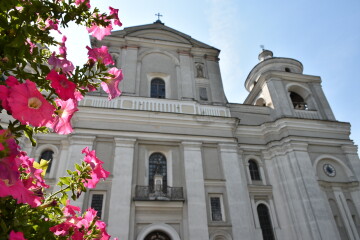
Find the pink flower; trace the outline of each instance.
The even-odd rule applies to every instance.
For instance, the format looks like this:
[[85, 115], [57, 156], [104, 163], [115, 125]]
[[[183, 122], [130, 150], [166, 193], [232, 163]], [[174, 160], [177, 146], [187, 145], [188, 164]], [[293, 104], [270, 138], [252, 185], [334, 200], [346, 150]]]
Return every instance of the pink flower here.
[[65, 216], [75, 216], [76, 214], [76, 212], [80, 212], [80, 208], [79, 207], [70, 205], [70, 200], [67, 200], [66, 202], [66, 206], [64, 207], [63, 212]]
[[74, 94], [76, 102], [77, 101], [81, 101], [84, 97], [81, 93], [80, 91], [76, 90]]
[[12, 87], [13, 86], [18, 85], [20, 84], [18, 80], [19, 79], [17, 79], [13, 76], [9, 76], [5, 81], [8, 87]]
[[109, 7], [110, 11], [110, 15], [112, 16], [114, 20], [114, 24], [121, 27], [122, 25], [122, 24], [119, 19], [118, 14], [119, 9], [115, 9], [111, 7]]
[[52, 115], [55, 109], [41, 94], [36, 87], [35, 83], [27, 79], [25, 83], [14, 86], [10, 89], [9, 97], [7, 99], [12, 112], [12, 116], [23, 124], [30, 124], [37, 127], [45, 125], [52, 120]]
[[[8, 104], [7, 97], [8, 99], [9, 93], [9, 88], [13, 86], [21, 84], [17, 81], [19, 80], [12, 76], [9, 76], [5, 81], [6, 85], [0, 85], [0, 104], [2, 107], [3, 108], [9, 112], [11, 112], [10, 106]], [[6, 86], [7, 84], [7, 88]]]
[[7, 184], [11, 185], [17, 182], [20, 176], [20, 173], [18, 169], [18, 165], [15, 159], [15, 157], [2, 157], [0, 160], [0, 181], [4, 181]]
[[30, 39], [31, 38], [27, 38], [25, 44], [28, 45], [29, 45], [30, 49], [31, 50], [29, 50], [32, 55], [33, 51], [33, 50], [36, 46], [36, 44], [32, 43]]
[[51, 29], [56, 30], [60, 35], [61, 33], [58, 28], [58, 25], [59, 21], [60, 20], [56, 19], [54, 21], [51, 19], [47, 19], [45, 22], [45, 28], [47, 29]]
[[22, 232], [16, 232], [12, 230], [10, 233], [9, 238], [9, 240], [26, 240], [24, 237], [24, 236]]
[[72, 132], [73, 132], [73, 130], [70, 122], [73, 115], [76, 111], [78, 111], [77, 105], [74, 99], [69, 98], [69, 99], [65, 101], [60, 99], [56, 99], [55, 101], [58, 107], [59, 105], [60, 109], [56, 111], [57, 115], [52, 123], [48, 124], [48, 128], [49, 127], [53, 128], [54, 132], [58, 133], [59, 134], [68, 134]]
[[61, 68], [64, 74], [69, 73], [70, 73], [75, 69], [73, 63], [70, 61], [66, 59], [61, 59], [55, 56], [55, 51], [49, 59], [48, 58], [48, 63], [53, 66], [53, 69], [59, 72], [60, 70]]
[[90, 5], [90, 1], [88, 0], [75, 0], [75, 4], [78, 5], [83, 4], [81, 3], [85, 3], [87, 7], [88, 8], [92, 7]]
[[75, 99], [74, 93], [76, 88], [76, 84], [68, 80], [66, 76], [63, 74], [58, 74], [55, 70], [51, 70], [47, 76], [46, 79], [51, 81], [51, 85], [55, 90], [57, 94], [61, 99], [66, 100], [71, 99], [69, 98]]
[[93, 49], [87, 46], [89, 59], [94, 59], [92, 60], [97, 61], [101, 64], [102, 63], [106, 65], [110, 64], [114, 64], [114, 62], [111, 55], [108, 52], [108, 48], [105, 46], [100, 47], [102, 48], [93, 48]]
[[22, 203], [27, 204], [28, 204], [32, 207], [36, 207], [40, 205], [41, 204], [41, 200], [42, 198], [38, 196], [24, 186], [23, 182], [20, 180], [11, 185], [9, 185], [4, 181], [0, 179], [0, 197], [12, 196], [15, 200], [16, 199], [18, 204]]
[[113, 75], [113, 77], [110, 77], [106, 78], [106, 80], [101, 83], [101, 86], [106, 93], [108, 93], [108, 99], [110, 100], [116, 97], [120, 96], [121, 92], [119, 89], [119, 84], [120, 82], [123, 78], [122, 70], [115, 67], [113, 67], [107, 72]]
[[27, 179], [23, 179], [22, 181], [23, 181], [25, 187], [30, 190], [35, 190], [41, 188], [49, 188], [49, 187], [45, 182], [42, 175], [40, 174], [44, 171], [42, 169], [38, 169], [34, 167], [33, 168], [34, 163], [34, 159], [27, 156], [25, 152], [21, 152], [17, 159], [21, 166], [25, 171], [28, 175]]
[[9, 107], [8, 102], [7, 98], [8, 100], [9, 91], [7, 87], [3, 85], [0, 85], [0, 103], [1, 107], [8, 111], [9, 112], [11, 112], [10, 105]]
[[0, 131], [0, 142], [4, 148], [3, 152], [1, 152], [0, 156], [0, 160], [1, 162], [1, 157], [14, 157], [18, 155], [19, 153], [19, 145], [16, 143], [15, 138], [11, 133], [10, 130], [6, 130], [2, 129]]
[[67, 49], [65, 45], [65, 43], [67, 39], [68, 38], [64, 35], [62, 38], [62, 43], [60, 44], [59, 51], [60, 55], [65, 59], [66, 59], [67, 53]]
[[106, 232], [106, 224], [104, 222], [100, 221], [96, 221], [96, 223], [95, 224], [100, 231], [101, 236], [100, 240], [108, 240], [110, 239], [110, 235]]
[[60, 236], [64, 236], [68, 235], [70, 230], [74, 227], [74, 224], [68, 221], [64, 221], [66, 222], [61, 223], [50, 228], [49, 229], [50, 231], [54, 233], [54, 235]]
[[84, 153], [87, 155], [84, 157], [84, 161], [89, 164], [92, 169], [91, 174], [90, 172], [91, 177], [92, 178], [87, 180], [84, 185], [89, 188], [95, 188], [100, 179], [106, 179], [110, 174], [108, 171], [104, 170], [102, 166], [103, 162], [97, 158], [95, 154], [95, 150], [89, 151], [88, 147], [87, 147], [82, 150], [82, 153]]
[[108, 26], [96, 25], [94, 22], [93, 25], [89, 28], [87, 28], [88, 32], [89, 33], [90, 33], [99, 40], [101, 40], [106, 36], [111, 34], [112, 26], [112, 25], [110, 22]]

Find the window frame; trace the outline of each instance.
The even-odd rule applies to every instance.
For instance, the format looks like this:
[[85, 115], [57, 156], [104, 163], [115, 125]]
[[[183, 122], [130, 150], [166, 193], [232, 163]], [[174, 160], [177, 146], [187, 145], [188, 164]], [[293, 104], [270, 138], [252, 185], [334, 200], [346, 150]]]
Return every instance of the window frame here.
[[[221, 223], [226, 222], [226, 218], [224, 206], [223, 199], [223, 195], [221, 194], [209, 194], [208, 199], [210, 215], [210, 221], [214, 223]], [[213, 217], [213, 211], [211, 203], [211, 198], [219, 198], [221, 215], [222, 219], [220, 220], [214, 220]]]
[[[162, 99], [166, 99], [166, 84], [165, 80], [159, 77], [155, 77], [151, 79], [150, 84], [150, 97], [153, 98]], [[159, 83], [156, 85], [157, 91], [157, 95], [155, 96], [153, 96], [153, 83], [154, 81], [158, 81], [160, 82], [161, 80], [161, 83]], [[161, 87], [159, 86], [163, 85], [164, 95], [165, 96], [160, 96], [159, 92], [160, 92]], [[155, 87], [155, 84], [154, 85]]]
[[[155, 173], [151, 173], [151, 169], [152, 171], [153, 169], [151, 166], [152, 162], [151, 161], [152, 156], [157, 155], [162, 155], [164, 162], [165, 162], [163, 166], [162, 164], [162, 169], [161, 173], [165, 173], [161, 175], [163, 176], [163, 178], [162, 184], [163, 183], [162, 189], [163, 187], [163, 192], [166, 192], [168, 185], [169, 185], [168, 180], [168, 160], [163, 152], [154, 152], [150, 154], [148, 158], [148, 186], [154, 188], [155, 185], [154, 180]], [[151, 178], [152, 175], [152, 180]]]
[[[47, 161], [49, 162], [50, 160], [50, 162], [46, 170], [46, 174], [48, 174], [49, 175], [51, 171], [54, 160], [54, 157], [55, 153], [52, 149], [46, 148], [48, 149], [45, 149], [40, 152], [40, 156], [38, 157], [37, 161], [39, 164], [42, 159]], [[47, 152], [52, 152], [51, 157], [52, 158], [48, 159], [42, 158], [42, 155]]]
[[106, 197], [106, 193], [108, 192], [104, 191], [94, 190], [96, 191], [90, 191], [89, 193], [88, 208], [92, 208], [92, 203], [93, 195], [97, 195], [98, 193], [98, 195], [102, 194], [103, 195], [102, 206], [100, 219], [103, 220], [104, 220], [105, 214]]
[[[260, 228], [262, 233], [262, 239], [265, 240], [274, 240], [276, 239], [275, 234], [274, 223], [274, 219], [272, 217], [271, 210], [268, 204], [267, 204], [263, 202], [260, 202], [256, 204], [256, 212], [259, 223]], [[260, 210], [258, 210], [261, 205], [265, 206], [268, 219], [266, 220], [269, 220], [271, 229], [272, 237], [270, 238], [265, 238], [263, 232], [262, 221], [260, 220], [259, 211]]]
[[[262, 181], [262, 178], [260, 169], [259, 165], [257, 161], [253, 159], [249, 159], [248, 161], [248, 165], [250, 176], [251, 181]], [[252, 169], [251, 166], [256, 166], [256, 169]], [[256, 174], [257, 176], [258, 174], [258, 179], [256, 178]], [[253, 178], [253, 174], [255, 175]], [[257, 174], [255, 173], [257, 172]]]

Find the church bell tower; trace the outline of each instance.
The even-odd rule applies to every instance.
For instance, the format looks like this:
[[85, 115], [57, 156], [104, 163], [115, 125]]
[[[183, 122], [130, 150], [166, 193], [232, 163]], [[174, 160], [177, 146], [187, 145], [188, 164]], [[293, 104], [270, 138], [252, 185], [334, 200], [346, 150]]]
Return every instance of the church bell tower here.
[[244, 103], [252, 105], [267, 106], [274, 109], [273, 113], [275, 118], [288, 117], [328, 120], [335, 120], [333, 113], [322, 89], [321, 82], [321, 78], [317, 76], [307, 75], [303, 74], [303, 64], [295, 59], [279, 57], [274, 57], [272, 51], [264, 49], [258, 56], [259, 62], [252, 70], [249, 74], [245, 82], [246, 89], [250, 92]]

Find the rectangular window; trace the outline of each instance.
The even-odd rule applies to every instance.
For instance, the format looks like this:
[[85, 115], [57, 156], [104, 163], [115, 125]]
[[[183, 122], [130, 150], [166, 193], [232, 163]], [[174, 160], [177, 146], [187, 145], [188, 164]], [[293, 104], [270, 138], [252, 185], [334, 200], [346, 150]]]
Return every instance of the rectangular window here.
[[201, 87], [200, 86], [199, 91], [200, 100], [204, 101], [208, 101], [207, 90], [206, 88]]
[[104, 215], [105, 203], [105, 199], [106, 195], [105, 192], [95, 191], [91, 191], [90, 193], [89, 206], [95, 210], [97, 211], [97, 216], [101, 219], [103, 219]]
[[225, 218], [223, 210], [222, 196], [220, 195], [216, 195], [218, 196], [210, 196], [210, 202], [211, 216], [211, 220], [214, 221], [224, 221]]

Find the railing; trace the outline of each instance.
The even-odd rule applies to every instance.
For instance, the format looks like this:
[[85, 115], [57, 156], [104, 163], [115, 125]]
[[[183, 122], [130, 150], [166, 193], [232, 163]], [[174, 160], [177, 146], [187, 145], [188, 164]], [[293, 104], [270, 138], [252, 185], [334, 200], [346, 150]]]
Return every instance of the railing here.
[[207, 105], [200, 104], [194, 101], [185, 101], [164, 99], [137, 97], [122, 96], [111, 101], [108, 101], [107, 97], [97, 96], [86, 96], [79, 104], [79, 106], [84, 106], [104, 108], [113, 108], [133, 110], [167, 112], [174, 113], [193, 114], [200, 115], [213, 116], [230, 117], [230, 111], [228, 107], [221, 106]]
[[169, 186], [159, 189], [155, 189], [151, 186], [136, 186], [134, 200], [137, 201], [155, 201], [153, 200], [160, 201], [184, 201], [183, 191], [183, 187], [169, 187]]

